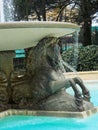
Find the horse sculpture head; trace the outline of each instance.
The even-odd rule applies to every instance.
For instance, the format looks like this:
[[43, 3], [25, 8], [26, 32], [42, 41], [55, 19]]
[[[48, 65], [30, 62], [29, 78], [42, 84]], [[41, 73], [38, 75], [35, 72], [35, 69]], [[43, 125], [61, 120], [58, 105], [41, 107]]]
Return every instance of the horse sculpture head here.
[[58, 38], [52, 37], [46, 37], [41, 40], [39, 42], [36, 47], [32, 48], [31, 49], [28, 56], [27, 61], [27, 69], [29, 73], [33, 75], [39, 68], [44, 67], [49, 67], [49, 68], [57, 70], [57, 69], [61, 69], [62, 71], [63, 72], [64, 72], [64, 68], [62, 64], [61, 65], [62, 58], [60, 52], [60, 48], [58, 44], [59, 42]]

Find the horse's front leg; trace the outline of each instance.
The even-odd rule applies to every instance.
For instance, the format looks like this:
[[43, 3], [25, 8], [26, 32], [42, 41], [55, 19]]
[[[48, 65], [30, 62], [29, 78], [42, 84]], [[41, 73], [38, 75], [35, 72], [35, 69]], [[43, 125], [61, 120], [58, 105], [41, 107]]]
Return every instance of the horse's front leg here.
[[83, 82], [79, 77], [76, 77], [72, 79], [76, 82], [75, 83], [79, 85], [82, 90], [82, 93], [85, 101], [90, 101], [90, 93], [88, 89], [86, 87]]
[[60, 90], [60, 89], [64, 88], [68, 85], [69, 87], [69, 83], [66, 79], [66, 82], [65, 79], [60, 79], [62, 80], [54, 80], [49, 83], [49, 86], [51, 93], [54, 93]]
[[66, 79], [60, 79], [62, 80], [51, 81], [49, 85], [50, 91], [51, 89], [51, 94], [55, 93], [59, 91], [63, 88], [65, 88], [72, 87], [72, 88], [74, 91], [75, 97], [74, 95], [75, 99], [75, 104], [76, 104], [79, 111], [83, 111], [84, 110], [83, 105], [83, 99], [81, 94], [79, 90], [76, 85], [76, 84], [73, 79], [69, 79], [65, 80]]

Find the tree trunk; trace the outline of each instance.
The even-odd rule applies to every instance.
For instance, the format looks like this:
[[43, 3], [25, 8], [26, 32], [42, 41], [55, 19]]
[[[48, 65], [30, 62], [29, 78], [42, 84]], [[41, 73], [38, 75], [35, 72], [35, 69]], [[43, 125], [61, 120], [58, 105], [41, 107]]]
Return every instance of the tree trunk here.
[[37, 11], [36, 4], [34, 4], [34, 11], [35, 11], [39, 21], [41, 21], [41, 18], [39, 12]]
[[90, 12], [91, 4], [91, 0], [81, 0], [81, 2], [80, 6], [83, 19], [84, 25], [83, 26], [84, 30], [83, 35], [83, 45], [85, 46], [93, 44], [91, 42], [91, 21]]
[[84, 38], [83, 43], [84, 46], [91, 45], [92, 44], [91, 39], [91, 18], [90, 17], [85, 19], [84, 20], [84, 30], [83, 34]]
[[46, 21], [46, 9], [45, 8], [46, 0], [42, 0], [41, 2], [43, 3], [41, 3], [42, 5], [41, 9], [43, 21]]

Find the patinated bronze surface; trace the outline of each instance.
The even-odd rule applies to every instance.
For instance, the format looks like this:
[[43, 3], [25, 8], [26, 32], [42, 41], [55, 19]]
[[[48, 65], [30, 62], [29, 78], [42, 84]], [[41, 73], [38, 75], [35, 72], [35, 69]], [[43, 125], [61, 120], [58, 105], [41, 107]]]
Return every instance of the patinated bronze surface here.
[[[10, 56], [10, 59], [8, 63], [8, 58], [5, 62], [6, 66], [2, 66], [1, 72], [0, 83], [0, 104], [2, 109], [8, 109], [3, 106], [7, 106], [10, 108], [26, 109], [41, 110], [48, 110], [53, 111], [51, 110], [64, 111], [82, 111], [90, 109], [94, 106], [92, 104], [90, 101], [90, 95], [82, 80], [78, 77], [72, 79], [66, 78], [65, 78], [64, 74], [65, 70], [63, 65], [62, 58], [60, 52], [60, 48], [58, 44], [58, 39], [54, 37], [46, 37], [39, 41], [39, 43], [34, 47], [29, 49], [27, 56], [26, 69], [25, 71], [21, 70], [22, 69], [14, 70], [13, 65], [13, 52], [9, 52]], [[74, 92], [74, 97], [67, 93], [66, 90], [68, 87], [72, 87], [72, 88]], [[82, 90], [81, 94], [76, 84], [78, 84]], [[8, 52], [0, 52], [0, 55], [4, 55]], [[9, 66], [11, 67], [7, 69], [8, 65]], [[4, 60], [4, 56], [2, 59]]]

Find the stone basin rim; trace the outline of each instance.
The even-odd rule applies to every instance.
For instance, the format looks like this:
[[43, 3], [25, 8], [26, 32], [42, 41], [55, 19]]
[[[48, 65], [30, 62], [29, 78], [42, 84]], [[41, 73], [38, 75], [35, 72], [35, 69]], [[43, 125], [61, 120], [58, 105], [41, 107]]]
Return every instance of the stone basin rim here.
[[21, 22], [10, 22], [0, 23], [0, 51], [5, 51], [12, 50], [23, 49], [36, 46], [41, 39], [45, 37], [59, 37], [67, 35], [79, 30], [79, 26], [75, 24], [72, 23], [60, 22], [38, 21], [30, 21], [32, 22], [27, 21], [23, 21]]
[[4, 29], [19, 28], [32, 28], [30, 27], [37, 28], [65, 28], [73, 29], [77, 29], [81, 28], [77, 25], [73, 23], [65, 22], [57, 22], [51, 21], [53, 22], [49, 21], [21, 21], [17, 22], [8, 22], [0, 23], [0, 29]]
[[69, 118], [86, 118], [94, 114], [98, 113], [98, 107], [93, 107], [95, 108], [86, 111], [80, 112], [73, 112], [69, 111], [71, 112], [65, 111], [51, 111], [37, 110], [38, 111], [34, 110], [20, 109], [21, 110], [17, 109], [19, 110], [15, 109], [10, 109], [0, 112], [0, 119], [8, 116], [18, 115], [33, 116], [43, 116], [54, 117]]

